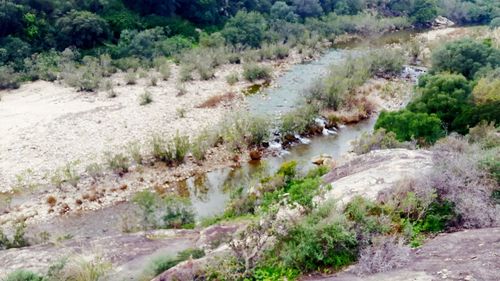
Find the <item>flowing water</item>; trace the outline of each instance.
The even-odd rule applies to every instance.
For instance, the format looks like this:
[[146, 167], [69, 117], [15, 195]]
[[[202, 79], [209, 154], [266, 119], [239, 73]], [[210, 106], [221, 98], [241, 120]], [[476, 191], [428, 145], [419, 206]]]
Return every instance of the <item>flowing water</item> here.
[[[321, 154], [326, 154], [338, 159], [349, 151], [351, 141], [356, 139], [364, 133], [373, 130], [376, 116], [356, 124], [339, 128], [336, 134], [332, 135], [312, 137], [307, 144], [295, 144], [286, 151], [281, 151], [280, 156], [271, 157], [255, 162], [244, 163], [238, 168], [228, 168], [218, 169], [205, 174], [192, 177], [179, 184], [184, 190], [188, 189], [195, 213], [198, 219], [214, 216], [223, 212], [230, 197], [231, 190], [239, 186], [243, 186], [258, 175], [274, 173], [284, 161], [297, 160], [300, 169], [304, 171], [312, 167], [311, 159]], [[405, 32], [399, 32], [390, 34], [371, 40], [342, 45], [342, 48], [332, 49], [317, 60], [309, 63], [295, 65], [275, 82], [273, 87], [261, 89], [258, 93], [247, 96], [248, 110], [253, 114], [267, 115], [271, 120], [275, 120], [281, 114], [292, 109], [302, 102], [302, 94], [313, 82], [327, 74], [330, 67], [339, 67], [345, 59], [362, 53], [367, 47], [384, 45], [407, 40], [411, 33]], [[91, 214], [68, 218], [63, 220], [45, 224], [42, 230], [59, 231], [61, 235], [69, 232], [75, 235], [90, 236], [117, 233], [121, 233], [119, 217], [127, 214], [135, 207], [129, 202], [124, 202], [117, 205], [100, 210]], [[37, 233], [41, 230], [38, 225], [33, 231]], [[100, 216], [97, 221], [89, 217]]]

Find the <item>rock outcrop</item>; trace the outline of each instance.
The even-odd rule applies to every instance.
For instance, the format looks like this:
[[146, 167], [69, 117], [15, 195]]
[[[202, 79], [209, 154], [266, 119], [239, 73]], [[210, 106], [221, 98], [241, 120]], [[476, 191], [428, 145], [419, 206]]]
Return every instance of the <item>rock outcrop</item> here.
[[332, 187], [322, 198], [318, 198], [319, 201], [324, 201], [332, 199], [338, 201], [338, 206], [342, 206], [347, 203], [356, 196], [362, 196], [368, 199], [374, 200], [380, 192], [392, 188], [394, 184], [406, 178], [418, 177], [430, 171], [432, 165], [431, 152], [424, 150], [389, 149], [391, 150], [377, 150], [363, 155], [357, 156], [345, 163], [335, 168], [331, 172], [324, 176], [324, 181]]

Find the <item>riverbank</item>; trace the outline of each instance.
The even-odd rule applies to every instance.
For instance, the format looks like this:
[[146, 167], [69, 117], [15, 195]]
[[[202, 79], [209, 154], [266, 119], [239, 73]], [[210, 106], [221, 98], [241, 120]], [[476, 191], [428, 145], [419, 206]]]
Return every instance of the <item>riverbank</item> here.
[[[2, 140], [12, 145], [7, 154], [2, 154], [2, 169], [13, 167], [6, 164], [15, 162], [19, 156], [21, 166], [28, 167], [30, 163], [45, 165], [64, 162], [60, 159], [66, 159], [70, 162], [77, 161], [81, 168], [86, 161], [99, 161], [99, 154], [107, 150], [119, 151], [124, 149], [124, 143], [133, 142], [135, 135], [144, 146], [150, 138], [144, 136], [161, 133], [172, 136], [177, 131], [193, 136], [205, 125], [210, 129], [217, 125], [223, 116], [242, 107], [243, 98], [241, 92], [252, 83], [242, 81], [233, 86], [228, 86], [225, 82], [225, 75], [234, 71], [241, 71], [241, 65], [226, 65], [219, 68], [216, 73], [216, 78], [208, 81], [194, 81], [187, 84], [188, 93], [179, 97], [175, 93], [175, 83], [178, 69], [174, 69], [172, 78], [166, 82], [159, 82], [157, 87], [148, 86], [144, 79], [134, 86], [126, 85], [118, 86], [122, 78], [119, 74], [115, 79], [117, 92], [124, 91], [115, 98], [110, 100], [101, 93], [89, 96], [53, 83], [46, 86], [55, 91], [53, 95], [37, 93], [36, 86], [47, 82], [39, 82], [23, 86], [16, 97], [16, 92], [10, 93], [3, 106], [11, 100], [19, 102], [29, 100], [33, 101], [27, 108], [20, 106], [21, 110], [38, 108], [41, 103], [40, 116], [26, 119], [26, 114], [7, 114], [6, 117], [26, 125], [18, 129], [10, 122], [4, 123], [4, 130], [12, 132], [11, 137]], [[58, 189], [51, 187], [40, 190], [32, 195], [15, 198], [10, 211], [0, 217], [2, 223], [24, 220], [31, 224], [71, 213], [77, 214], [100, 209], [121, 202], [129, 200], [133, 194], [144, 189], [153, 188], [166, 192], [177, 191], [177, 183], [194, 175], [225, 167], [237, 166], [248, 160], [246, 151], [236, 158], [223, 146], [211, 149], [206, 161], [199, 162], [191, 158], [184, 164], [177, 167], [168, 167], [160, 163], [153, 165], [132, 165], [129, 172], [121, 177], [109, 172], [98, 181], [88, 178], [76, 187], [68, 186]], [[397, 81], [387, 81], [383, 79], [374, 79], [369, 81], [359, 90], [375, 101], [378, 108], [397, 109], [403, 106], [411, 93], [411, 84], [402, 87]], [[293, 51], [287, 59], [274, 62], [265, 62], [274, 66], [274, 76], [278, 77], [287, 71], [292, 65], [302, 62], [302, 57]], [[198, 108], [200, 103], [223, 92], [237, 92], [237, 98], [214, 108]], [[45, 182], [49, 180], [49, 171], [39, 175], [27, 174], [20, 178], [25, 186], [29, 186], [31, 182], [36, 183], [38, 178]], [[145, 87], [153, 93], [153, 103], [140, 107], [137, 97]], [[179, 103], [186, 109], [184, 118], [176, 116]], [[36, 149], [36, 143], [43, 143], [47, 151]], [[72, 151], [84, 156], [75, 159]], [[80, 135], [87, 141], [83, 142], [76, 141]], [[31, 171], [48, 171], [40, 167]], [[34, 149], [26, 144], [32, 140]], [[86, 129], [91, 125], [96, 125], [94, 129]], [[92, 151], [87, 156], [84, 151]]]

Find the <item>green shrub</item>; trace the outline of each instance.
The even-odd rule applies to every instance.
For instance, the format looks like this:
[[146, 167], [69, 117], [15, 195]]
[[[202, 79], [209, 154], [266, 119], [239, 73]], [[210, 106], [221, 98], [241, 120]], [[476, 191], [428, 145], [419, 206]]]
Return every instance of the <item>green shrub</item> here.
[[436, 2], [432, 0], [415, 0], [409, 13], [409, 15], [412, 19], [415, 24], [420, 25], [425, 25], [431, 22], [438, 15], [437, 10]]
[[251, 12], [239, 11], [235, 16], [228, 20], [224, 28], [221, 32], [226, 41], [234, 45], [239, 44], [248, 46], [253, 47], [259, 47], [264, 37], [266, 25], [266, 21], [264, 17], [260, 14], [256, 12]]
[[185, 82], [193, 80], [192, 73], [195, 67], [193, 65], [187, 64], [183, 64], [180, 66], [179, 75], [179, 81], [181, 82]]
[[475, 104], [484, 104], [494, 102], [500, 100], [500, 94], [498, 94], [498, 89], [500, 89], [500, 77], [496, 77], [492, 75], [487, 77], [480, 78], [476, 84], [473, 89], [473, 99]]
[[27, 70], [27, 73], [31, 80], [37, 80], [39, 79], [49, 81], [55, 81], [60, 71], [60, 65], [62, 60], [60, 54], [52, 49], [51, 51], [45, 52], [39, 54], [35, 54], [30, 58], [25, 59], [25, 66]]
[[142, 106], [149, 104], [153, 102], [153, 99], [151, 93], [149, 91], [145, 91], [144, 93], [139, 96], [139, 104]]
[[287, 268], [294, 268], [303, 271], [311, 271], [325, 267], [338, 269], [351, 263], [356, 260], [357, 250], [357, 244], [355, 235], [349, 229], [343, 217], [339, 216], [335, 218], [328, 217], [331, 213], [324, 210], [317, 210], [289, 231], [288, 235], [281, 240], [275, 248], [280, 259]]
[[484, 44], [474, 41], [471, 39], [461, 39], [446, 44], [442, 47], [432, 53], [432, 71], [436, 72], [447, 71], [458, 73], [469, 79], [473, 78], [477, 71], [489, 65], [493, 68], [500, 66], [500, 50]]
[[443, 136], [444, 136], [444, 132], [441, 121], [436, 115], [424, 113], [416, 113], [406, 110], [395, 112], [387, 112], [383, 111], [380, 115], [375, 125], [375, 129], [383, 128], [396, 134], [396, 138], [400, 141], [406, 141], [417, 140], [426, 143], [431, 144]]
[[296, 134], [302, 134], [307, 132], [311, 125], [315, 124], [315, 120], [318, 115], [318, 109], [312, 106], [303, 106], [287, 113], [281, 116], [281, 123], [279, 129], [280, 132], [283, 137], [292, 136]]
[[292, 181], [286, 189], [289, 194], [289, 199], [290, 197], [291, 202], [295, 202], [309, 209], [312, 209], [313, 205], [312, 199], [315, 197], [322, 181], [318, 178], [307, 178], [300, 180]]
[[278, 266], [265, 266], [263, 267], [259, 267], [255, 269], [252, 278], [256, 281], [280, 281], [284, 280], [295, 281], [301, 272], [295, 269], [286, 268]]
[[200, 46], [208, 48], [212, 48], [223, 47], [225, 44], [225, 40], [221, 33], [219, 32], [215, 32], [211, 34], [207, 34], [206, 32], [202, 32], [200, 36], [199, 42]]
[[180, 164], [184, 162], [185, 157], [189, 151], [190, 147], [189, 137], [187, 136], [182, 136], [177, 132], [175, 136], [173, 137], [172, 142], [172, 147], [174, 148], [173, 159], [177, 164]]
[[397, 140], [395, 132], [390, 131], [388, 132], [383, 128], [376, 130], [372, 134], [363, 133], [363, 135], [353, 142], [353, 151], [357, 154], [364, 154], [369, 152], [373, 150], [387, 149], [396, 148], [412, 148], [411, 144], [407, 143], [403, 143]]
[[16, 89], [20, 87], [19, 78], [20, 78], [18, 74], [14, 72], [14, 71], [11, 67], [7, 66], [0, 66], [0, 90], [5, 89]]
[[140, 67], [142, 63], [140, 59], [135, 57], [124, 57], [126, 58], [121, 58], [113, 60], [112, 63], [114, 66], [123, 71], [128, 71], [130, 70], [135, 71]]
[[181, 35], [178, 35], [171, 37], [164, 40], [160, 43], [160, 47], [159, 47], [163, 55], [168, 56], [173, 56], [180, 53], [185, 50], [187, 49], [191, 49], [193, 47], [193, 43], [190, 39], [185, 37]]
[[226, 75], [226, 80], [229, 85], [233, 85], [237, 83], [239, 81], [239, 77], [238, 73], [234, 73], [236, 72], [232, 73], [227, 76]]
[[156, 160], [168, 162], [172, 161], [173, 157], [173, 152], [170, 147], [171, 146], [167, 146], [167, 142], [161, 137], [158, 135], [153, 136], [153, 137], [151, 141], [152, 153], [153, 156]]
[[270, 125], [269, 118], [265, 117], [254, 116], [249, 118], [248, 132], [250, 137], [249, 142], [250, 145], [260, 146], [263, 142], [268, 141], [269, 137], [270, 137], [271, 129]]
[[454, 129], [451, 125], [455, 119], [467, 108], [470, 106], [469, 98], [471, 93], [471, 87], [468, 81], [462, 75], [443, 73], [445, 74], [427, 75], [420, 78], [418, 86], [421, 93], [421, 96], [409, 103], [407, 107], [410, 111], [431, 114], [436, 114], [443, 122], [447, 128]]
[[199, 75], [201, 80], [209, 80], [215, 77], [215, 70], [213, 66], [210, 63], [201, 61], [203, 62], [199, 62], [196, 66], [196, 69]]
[[270, 67], [266, 66], [259, 66], [258, 64], [252, 63], [248, 63], [250, 64], [245, 64], [243, 67], [243, 77], [248, 81], [252, 82], [256, 80], [260, 80], [263, 79], [267, 80], [271, 79], [272, 75], [272, 70]]
[[400, 50], [386, 49], [382, 49], [370, 52], [367, 59], [370, 61], [370, 72], [374, 75], [386, 75], [384, 74], [396, 75], [400, 73], [403, 68], [403, 64], [405, 63], [404, 54]]
[[162, 64], [159, 68], [159, 71], [163, 80], [166, 81], [168, 81], [171, 75], [171, 68], [169, 63], [164, 63], [166, 64]]
[[468, 129], [474, 127], [482, 121], [490, 122], [494, 122], [496, 124], [500, 124], [500, 113], [498, 109], [500, 105], [500, 101], [496, 101], [488, 103], [465, 108], [463, 112], [454, 120], [451, 127], [459, 133], [463, 134], [467, 133]]
[[109, 169], [113, 171], [115, 173], [120, 175], [124, 174], [128, 172], [129, 165], [130, 165], [128, 157], [127, 157], [121, 153], [114, 154], [114, 156], [111, 152], [107, 152], [105, 155], [107, 164]]
[[43, 277], [33, 272], [20, 269], [15, 271], [11, 273], [4, 279], [2, 280], [7, 281], [43, 281], [44, 279]]
[[59, 40], [58, 45], [64, 48], [71, 45], [83, 48], [88, 48], [95, 47], [109, 38], [109, 27], [106, 21], [99, 16], [88, 11], [81, 11], [73, 10], [58, 19], [56, 23], [57, 33]]
[[133, 69], [129, 69], [125, 75], [125, 81], [127, 85], [135, 85], [137, 82], [137, 73]]

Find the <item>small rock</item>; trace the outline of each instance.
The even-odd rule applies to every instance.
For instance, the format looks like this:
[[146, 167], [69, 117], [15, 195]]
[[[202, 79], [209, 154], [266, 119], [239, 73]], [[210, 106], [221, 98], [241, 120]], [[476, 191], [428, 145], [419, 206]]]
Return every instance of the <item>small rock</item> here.
[[332, 163], [333, 161], [333, 157], [329, 155], [324, 154], [318, 155], [320, 156], [315, 157], [311, 160], [313, 164], [318, 165], [328, 165]]
[[261, 159], [263, 155], [262, 151], [258, 149], [254, 149], [249, 152], [249, 155], [251, 159], [252, 160], [256, 161]]

